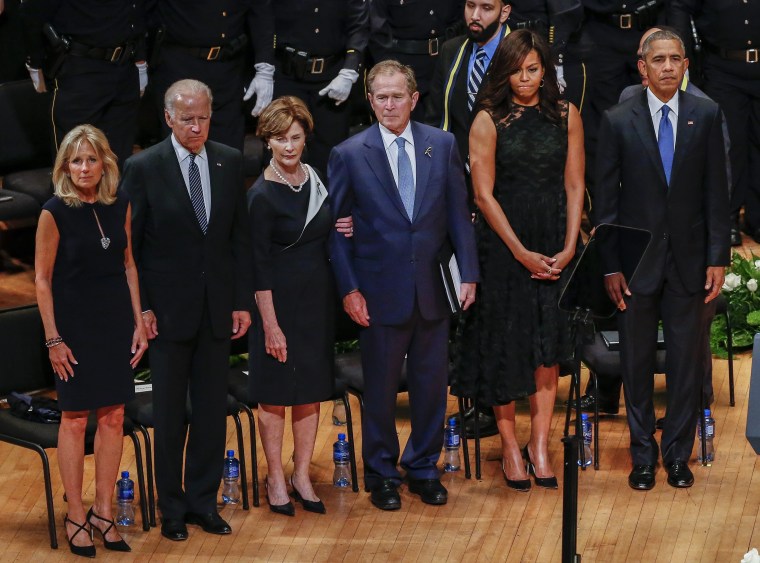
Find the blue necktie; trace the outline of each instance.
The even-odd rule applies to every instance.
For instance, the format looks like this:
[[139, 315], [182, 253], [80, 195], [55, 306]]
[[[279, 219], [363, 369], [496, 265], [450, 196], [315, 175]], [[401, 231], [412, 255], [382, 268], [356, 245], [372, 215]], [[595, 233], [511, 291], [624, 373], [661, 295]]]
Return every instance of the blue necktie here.
[[401, 199], [408, 216], [411, 220], [413, 214], [415, 193], [414, 178], [410, 159], [405, 149], [405, 139], [399, 136], [396, 140], [398, 148], [397, 166], [398, 172], [398, 188]]
[[191, 153], [189, 157], [190, 161], [188, 169], [188, 177], [191, 201], [201, 229], [205, 235], [207, 231], [207, 218], [203, 195], [202, 185], [198, 166], [195, 162], [196, 155]]
[[668, 185], [670, 181], [674, 155], [674, 133], [673, 128], [668, 116], [671, 110], [667, 105], [663, 105], [661, 110], [662, 116], [659, 124], [658, 139], [658, 145]]
[[468, 79], [467, 89], [468, 95], [468, 110], [472, 111], [475, 101], [476, 96], [478, 92], [485, 74], [485, 61], [486, 53], [482, 46], [477, 48], [474, 65]]

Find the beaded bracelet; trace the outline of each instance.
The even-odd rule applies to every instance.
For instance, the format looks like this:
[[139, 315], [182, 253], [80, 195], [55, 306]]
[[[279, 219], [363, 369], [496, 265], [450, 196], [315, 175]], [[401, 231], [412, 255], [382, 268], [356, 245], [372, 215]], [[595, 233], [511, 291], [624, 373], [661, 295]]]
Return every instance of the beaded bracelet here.
[[53, 338], [52, 338], [45, 341], [45, 346], [48, 348], [52, 348], [59, 345], [63, 343], [63, 341], [62, 337], [58, 336]]

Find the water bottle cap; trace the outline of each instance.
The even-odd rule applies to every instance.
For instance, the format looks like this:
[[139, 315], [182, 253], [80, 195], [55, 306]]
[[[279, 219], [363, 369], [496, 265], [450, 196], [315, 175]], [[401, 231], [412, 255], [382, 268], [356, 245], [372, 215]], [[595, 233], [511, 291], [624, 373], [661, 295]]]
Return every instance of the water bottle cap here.
[[347, 436], [343, 433], [339, 433], [338, 436], [338, 440], [341, 441], [345, 441], [346, 437]]
[[227, 457], [229, 458], [233, 458], [235, 453], [234, 450], [227, 450]]
[[584, 421], [588, 420], [588, 414], [586, 413], [582, 413], [581, 416], [582, 421]]
[[704, 409], [704, 416], [707, 417], [711, 416], [711, 410], [709, 409]]
[[125, 479], [128, 479], [129, 477], [129, 471], [122, 471], [121, 473], [121, 477]]
[[457, 422], [457, 417], [453, 416], [448, 419], [448, 424], [451, 426], [456, 426]]

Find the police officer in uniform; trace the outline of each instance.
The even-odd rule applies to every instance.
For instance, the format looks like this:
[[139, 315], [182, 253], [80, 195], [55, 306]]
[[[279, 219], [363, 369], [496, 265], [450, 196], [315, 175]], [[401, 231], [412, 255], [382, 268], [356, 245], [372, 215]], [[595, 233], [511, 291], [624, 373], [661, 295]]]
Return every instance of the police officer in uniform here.
[[465, 31], [462, 17], [465, 0], [372, 0], [370, 7], [370, 26], [371, 30], [369, 50], [373, 64], [388, 59], [394, 59], [414, 69], [420, 96], [411, 118], [417, 121], [425, 121], [425, 107], [432, 77], [441, 47], [446, 40], [454, 37]]
[[[252, 113], [257, 116], [272, 100], [274, 74], [271, 29], [265, 26], [266, 0], [215, 0], [211, 2], [189, 2], [185, 0], [158, 0], [150, 13], [150, 22], [157, 27], [153, 31], [153, 50], [150, 63], [157, 108], [164, 108], [163, 96], [169, 86], [180, 79], [192, 78], [208, 84], [213, 93], [213, 110], [209, 139], [243, 150], [245, 130], [244, 100], [256, 96]], [[250, 48], [254, 53], [255, 69], [246, 68]], [[247, 80], [253, 73], [255, 77], [246, 90]], [[168, 135], [168, 127], [162, 119], [163, 126]]]
[[55, 90], [52, 112], [56, 147], [67, 132], [78, 124], [89, 123], [103, 130], [121, 165], [132, 153], [137, 124], [137, 119], [140, 96], [147, 83], [147, 68], [145, 62], [145, 18], [142, 0], [27, 0], [21, 4], [25, 25], [28, 69], [36, 90], [41, 93], [47, 90], [48, 84]]
[[[594, 171], [597, 133], [604, 112], [618, 103], [619, 95], [626, 86], [640, 83], [636, 54], [641, 34], [664, 18], [663, 0], [581, 0], [585, 11], [585, 22], [573, 51], [578, 52], [585, 58], [586, 87], [581, 114], [583, 123], [586, 148], [586, 171]], [[587, 185], [592, 185], [592, 174], [587, 174]]]
[[742, 244], [739, 229], [739, 211], [744, 204], [744, 229], [754, 240], [760, 242], [760, 3], [753, 0], [672, 0], [669, 6], [668, 21], [678, 29], [687, 44], [687, 51], [692, 57], [700, 52], [703, 56], [702, 67], [705, 93], [720, 105], [726, 117], [731, 143], [730, 151], [733, 188], [731, 199], [731, 245]]
[[368, 45], [369, 31], [369, 2], [362, 0], [327, 1], [323, 0], [266, 0], [266, 11], [263, 28], [275, 31], [269, 37], [274, 50], [274, 97], [293, 94], [306, 102], [314, 118], [314, 134], [307, 142], [309, 163], [325, 172], [330, 149], [348, 137], [350, 112], [346, 101], [362, 69], [364, 52]]

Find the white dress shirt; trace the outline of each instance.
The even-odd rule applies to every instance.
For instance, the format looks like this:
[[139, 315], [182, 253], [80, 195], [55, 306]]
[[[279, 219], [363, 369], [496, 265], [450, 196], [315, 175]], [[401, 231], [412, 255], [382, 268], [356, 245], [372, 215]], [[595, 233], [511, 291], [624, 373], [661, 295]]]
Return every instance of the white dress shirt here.
[[[380, 131], [388, 160], [397, 188], [398, 186], [398, 146], [396, 142], [397, 136], [381, 124], [379, 124]], [[411, 162], [412, 173], [416, 191], [416, 160], [414, 148], [414, 141], [411, 129], [411, 120], [399, 137], [405, 138], [405, 150]]]
[[[204, 145], [196, 156], [195, 161], [198, 167], [200, 175], [205, 209], [207, 220], [210, 220], [211, 200], [209, 166], [207, 154]], [[171, 139], [180, 167], [181, 172], [189, 195], [192, 199], [190, 195], [189, 178], [190, 152], [178, 142], [172, 133]]]
[[667, 105], [671, 110], [668, 116], [672, 126], [674, 142], [674, 149], [677, 136], [677, 123], [679, 107], [678, 92], [669, 100], [665, 104], [654, 95], [648, 87], [647, 90], [647, 99], [651, 117], [656, 137], [659, 141], [659, 127], [662, 116], [662, 106]]

